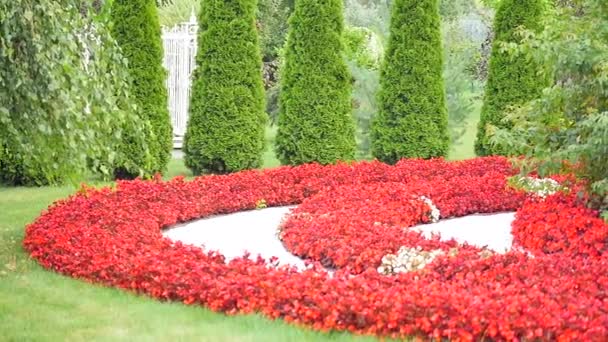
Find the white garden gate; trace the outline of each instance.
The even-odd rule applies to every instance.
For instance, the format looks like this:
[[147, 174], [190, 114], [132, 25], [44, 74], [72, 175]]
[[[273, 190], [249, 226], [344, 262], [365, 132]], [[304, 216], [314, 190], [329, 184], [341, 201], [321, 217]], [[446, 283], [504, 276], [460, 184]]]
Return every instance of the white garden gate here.
[[192, 74], [195, 67], [195, 60], [197, 48], [197, 36], [198, 26], [194, 12], [189, 21], [177, 25], [171, 28], [162, 27], [162, 38], [164, 50], [164, 56], [163, 63], [168, 72], [166, 83], [168, 95], [169, 110], [173, 127], [174, 143], [174, 148], [181, 148], [184, 134], [185, 134], [189, 114], [188, 114]]

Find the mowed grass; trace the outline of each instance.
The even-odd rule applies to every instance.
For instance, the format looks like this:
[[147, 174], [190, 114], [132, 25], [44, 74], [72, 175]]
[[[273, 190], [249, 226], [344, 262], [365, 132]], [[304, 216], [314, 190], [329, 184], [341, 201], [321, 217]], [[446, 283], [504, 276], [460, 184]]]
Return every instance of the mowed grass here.
[[[179, 303], [162, 303], [152, 299], [115, 289], [102, 287], [62, 276], [42, 268], [25, 253], [21, 247], [25, 226], [32, 221], [49, 205], [56, 200], [67, 197], [76, 190], [72, 185], [63, 187], [13, 188], [0, 187], [0, 341], [151, 341], [155, 340], [212, 341], [313, 341], [320, 340], [343, 341], [372, 341], [376, 338], [355, 336], [347, 333], [321, 333], [289, 325], [281, 321], [271, 321], [259, 315], [229, 317], [200, 307], [183, 305]], [[191, 178], [192, 174], [185, 166], [182, 159], [172, 159], [165, 179], [181, 175]], [[267, 134], [268, 148], [264, 156], [264, 167], [272, 167], [280, 165], [271, 148], [276, 129], [269, 129]], [[99, 182], [94, 185], [101, 186], [111, 184]]]
[[[281, 321], [272, 321], [258, 315], [229, 317], [197, 306], [187, 306], [180, 303], [164, 303], [145, 297], [115, 289], [102, 287], [60, 275], [42, 268], [23, 251], [22, 246], [25, 226], [36, 218], [49, 205], [56, 200], [67, 197], [77, 190], [72, 186], [29, 188], [22, 187], [14, 188], [0, 187], [0, 341], [154, 341], [159, 340], [192, 341], [352, 341], [372, 341], [376, 338], [356, 336], [348, 333], [321, 333], [289, 325]], [[462, 144], [455, 146], [450, 153], [450, 159], [461, 159], [472, 157], [472, 143], [479, 114], [474, 114]], [[269, 128], [267, 134], [268, 148], [264, 155], [264, 167], [274, 167], [280, 165], [273, 152], [273, 143], [277, 128]], [[180, 175], [188, 177], [193, 176], [180, 159], [172, 159], [165, 179]], [[97, 182], [98, 186], [110, 184]]]
[[[321, 333], [292, 326], [280, 321], [272, 321], [258, 315], [229, 317], [197, 306], [186, 306], [179, 303], [162, 303], [146, 297], [110, 288], [106, 288], [63, 276], [44, 269], [28, 257], [22, 248], [25, 226], [36, 218], [49, 204], [74, 192], [75, 188], [71, 186], [58, 187], [28, 188], [0, 188], [0, 341], [153, 341], [157, 340], [180, 341], [300, 341], [330, 340], [335, 341], [374, 341], [372, 337], [360, 337], [345, 333]], [[172, 160], [168, 176], [191, 175], [180, 160]]]

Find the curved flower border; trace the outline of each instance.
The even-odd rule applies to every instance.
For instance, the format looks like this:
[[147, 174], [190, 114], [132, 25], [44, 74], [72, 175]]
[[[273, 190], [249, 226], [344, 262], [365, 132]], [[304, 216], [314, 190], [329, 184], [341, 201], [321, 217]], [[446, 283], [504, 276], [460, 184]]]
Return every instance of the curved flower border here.
[[[347, 330], [357, 333], [397, 337], [416, 336], [428, 338], [460, 340], [506, 340], [523, 339], [600, 341], [608, 339], [608, 263], [605, 235], [608, 228], [595, 212], [582, 208], [571, 195], [550, 196], [543, 201], [518, 197], [516, 204], [486, 192], [488, 186], [471, 186], [480, 178], [501, 183], [514, 172], [504, 158], [479, 158], [461, 162], [405, 160], [392, 167], [377, 162], [330, 166], [308, 165], [260, 171], [248, 171], [226, 176], [206, 176], [187, 182], [179, 178], [168, 182], [154, 181], [119, 182], [116, 188], [93, 189], [85, 188], [70, 198], [56, 202], [27, 228], [24, 247], [42, 266], [69, 276], [145, 294], [163, 300], [177, 300], [230, 314], [255, 312], [319, 330]], [[277, 268], [260, 259], [239, 258], [226, 263], [223, 256], [162, 238], [161, 230], [174, 224], [212, 215], [252, 209], [262, 200], [269, 206], [296, 204], [331, 188], [393, 181], [431, 192], [416, 192], [431, 198], [445, 217], [477, 212], [491, 212], [519, 208], [513, 227], [516, 242], [535, 252], [534, 258], [518, 252], [479, 258], [476, 250], [464, 248], [451, 258], [437, 258], [428, 270], [385, 277], [372, 268], [362, 269], [358, 275], [345, 268], [330, 275], [318, 265], [302, 272], [287, 267]], [[581, 238], [574, 241], [563, 240], [573, 234]], [[447, 190], [463, 182], [458, 191]]]
[[[438, 209], [444, 218], [477, 213], [487, 213], [516, 210], [523, 202], [526, 197], [524, 192], [514, 190], [507, 186], [505, 174], [491, 171], [481, 176], [471, 177], [463, 170], [451, 175], [418, 180], [414, 182], [379, 182], [341, 186], [324, 190], [304, 200], [282, 223], [280, 238], [292, 253], [306, 259], [317, 261], [327, 268], [346, 268], [353, 273], [360, 273], [370, 268], [378, 269], [384, 256], [394, 254], [403, 246], [414, 248], [419, 247], [426, 251], [439, 250], [446, 252], [457, 247], [471, 251], [479, 249], [469, 245], [460, 246], [454, 241], [440, 241], [439, 236], [428, 240], [421, 231], [407, 229], [417, 224], [431, 222], [429, 213]], [[433, 207], [419, 197], [430, 198]]]

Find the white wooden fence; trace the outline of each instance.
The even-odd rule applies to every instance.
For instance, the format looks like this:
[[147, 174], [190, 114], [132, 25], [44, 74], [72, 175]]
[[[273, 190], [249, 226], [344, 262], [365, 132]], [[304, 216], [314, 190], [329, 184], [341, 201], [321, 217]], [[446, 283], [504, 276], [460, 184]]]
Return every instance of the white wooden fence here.
[[162, 27], [162, 38], [164, 50], [164, 58], [163, 63], [168, 72], [168, 76], [166, 82], [168, 92], [169, 110], [173, 127], [174, 143], [174, 148], [181, 148], [183, 137], [185, 133], [189, 114], [188, 115], [192, 73], [195, 67], [195, 60], [197, 48], [197, 36], [198, 26], [195, 15], [192, 14], [189, 21], [177, 25], [171, 28]]

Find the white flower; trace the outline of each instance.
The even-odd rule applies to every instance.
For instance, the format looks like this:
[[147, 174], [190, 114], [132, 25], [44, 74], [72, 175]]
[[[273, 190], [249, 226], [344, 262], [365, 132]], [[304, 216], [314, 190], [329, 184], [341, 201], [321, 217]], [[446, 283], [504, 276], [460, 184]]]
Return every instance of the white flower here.
[[420, 270], [424, 268], [428, 264], [434, 260], [438, 256], [445, 253], [441, 250], [423, 251], [421, 247], [411, 248], [402, 246], [396, 254], [387, 254], [382, 259], [382, 264], [378, 267], [377, 271], [382, 274], [389, 275]]
[[543, 199], [555, 193], [560, 190], [565, 189], [565, 187], [563, 187], [556, 181], [552, 179], [548, 178], [542, 178], [542, 179], [531, 177], [519, 177], [516, 182], [517, 185], [535, 196], [539, 197]]

